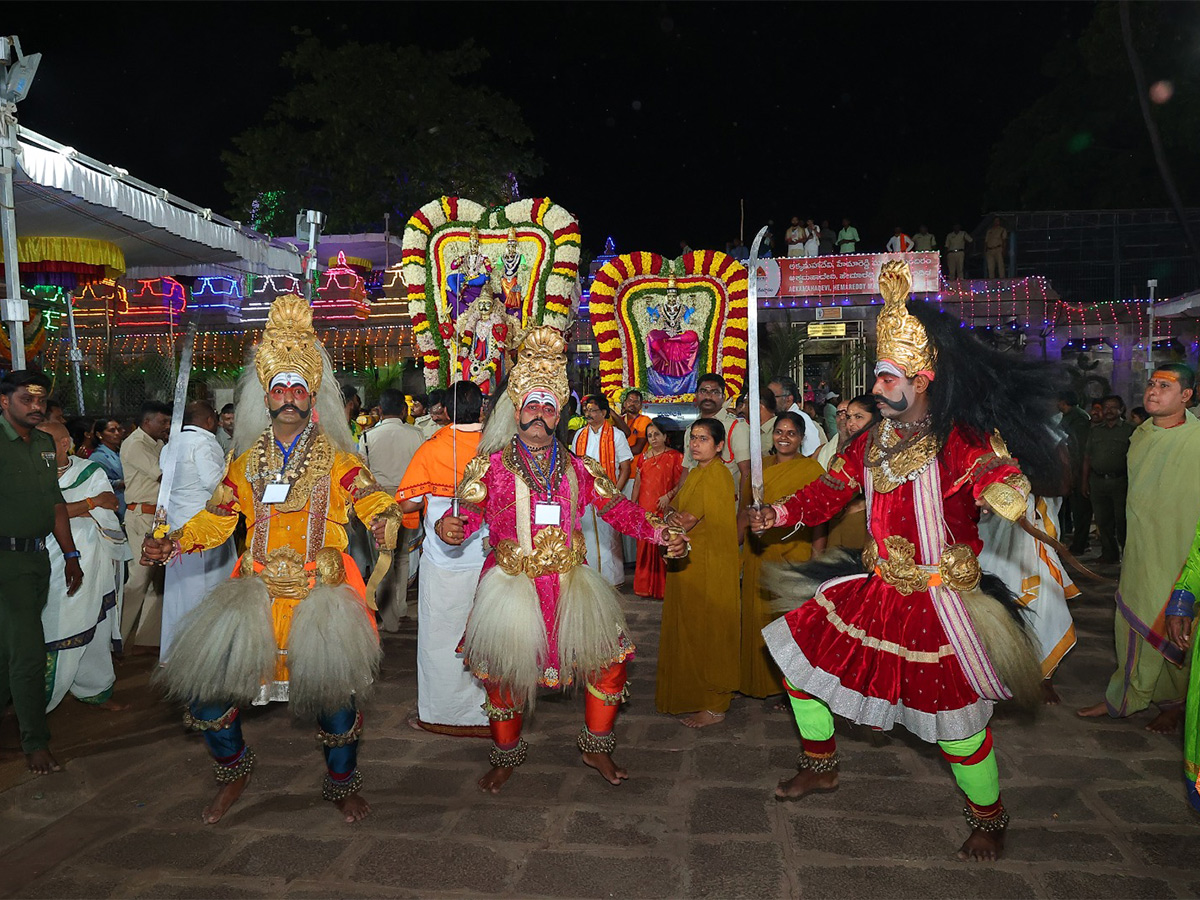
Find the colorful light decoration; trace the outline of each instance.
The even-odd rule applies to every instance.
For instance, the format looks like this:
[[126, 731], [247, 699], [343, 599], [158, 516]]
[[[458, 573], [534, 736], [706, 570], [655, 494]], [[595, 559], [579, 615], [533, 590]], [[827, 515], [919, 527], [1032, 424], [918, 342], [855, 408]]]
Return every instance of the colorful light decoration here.
[[271, 303], [278, 297], [290, 294], [303, 295], [301, 282], [296, 276], [288, 275], [252, 276], [252, 285], [243, 303], [241, 318], [244, 324], [265, 323]]
[[150, 327], [167, 326], [174, 328], [179, 326], [182, 315], [187, 308], [187, 290], [179, 281], [168, 276], [154, 279], [139, 279], [137, 291], [128, 295], [128, 311], [120, 324], [137, 327]]
[[339, 252], [336, 265], [327, 269], [312, 305], [314, 312], [314, 321], [365, 320], [370, 311], [364, 279], [347, 261], [344, 252]]
[[128, 315], [129, 309], [127, 290], [112, 279], [106, 279], [86, 285], [72, 297], [77, 327], [105, 326], [112, 327]]

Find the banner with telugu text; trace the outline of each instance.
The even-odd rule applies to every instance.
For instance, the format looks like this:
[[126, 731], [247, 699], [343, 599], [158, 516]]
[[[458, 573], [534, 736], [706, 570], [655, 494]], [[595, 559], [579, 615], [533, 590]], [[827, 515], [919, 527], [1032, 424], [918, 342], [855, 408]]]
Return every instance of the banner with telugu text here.
[[785, 297], [816, 297], [878, 294], [878, 274], [884, 263], [896, 259], [907, 261], [911, 269], [913, 294], [939, 291], [940, 253], [934, 252], [856, 254], [834, 255], [811, 258], [788, 257], [760, 260], [758, 270], [758, 296], [762, 298]]

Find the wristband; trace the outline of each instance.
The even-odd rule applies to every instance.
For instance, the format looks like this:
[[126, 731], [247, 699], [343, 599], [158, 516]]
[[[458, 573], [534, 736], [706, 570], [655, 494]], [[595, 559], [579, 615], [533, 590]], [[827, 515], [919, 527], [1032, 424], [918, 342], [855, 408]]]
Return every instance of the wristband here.
[[86, 497], [85, 500], [88, 510], [91, 510], [95, 508], [95, 504], [91, 497]]
[[81, 555], [79, 551], [75, 550], [67, 551], [63, 553], [64, 560], [75, 559], [79, 559]]

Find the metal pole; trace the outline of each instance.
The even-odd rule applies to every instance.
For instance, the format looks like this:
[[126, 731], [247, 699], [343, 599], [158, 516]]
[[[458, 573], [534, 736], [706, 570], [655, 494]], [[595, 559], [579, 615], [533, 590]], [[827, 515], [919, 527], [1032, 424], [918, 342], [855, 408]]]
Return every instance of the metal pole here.
[[306, 298], [310, 304], [316, 299], [317, 258], [319, 226], [323, 223], [323, 214], [314, 210], [308, 210], [306, 214], [309, 227], [309, 269], [306, 281]]
[[13, 371], [26, 368], [24, 337], [24, 324], [29, 316], [28, 302], [21, 296], [20, 290], [13, 176], [16, 162], [13, 148], [16, 142], [16, 123], [10, 113], [14, 108], [0, 102], [0, 238], [3, 242], [3, 252], [6, 290], [3, 319], [8, 323]]
[[76, 395], [78, 415], [82, 416], [86, 415], [81, 374], [82, 353], [78, 345], [76, 327], [73, 311], [74, 301], [74, 295], [67, 294], [67, 305], [70, 345], [69, 358], [71, 362]]
[[1148, 379], [1153, 374], [1154, 368], [1153, 354], [1154, 350], [1155, 318], [1155, 309], [1154, 304], [1157, 279], [1151, 279], [1147, 282], [1150, 294], [1148, 305], [1148, 316], [1149, 332], [1147, 343], [1145, 365]]

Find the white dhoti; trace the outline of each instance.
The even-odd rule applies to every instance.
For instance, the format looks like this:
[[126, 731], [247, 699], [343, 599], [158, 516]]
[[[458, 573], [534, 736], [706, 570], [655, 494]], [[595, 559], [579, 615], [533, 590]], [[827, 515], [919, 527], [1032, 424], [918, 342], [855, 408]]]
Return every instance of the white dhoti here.
[[622, 535], [610, 525], [589, 505], [582, 515], [582, 527], [587, 555], [587, 565], [594, 569], [612, 586], [622, 586], [625, 580], [624, 559], [622, 553]]
[[[51, 572], [47, 603], [41, 615], [47, 654], [47, 711], [54, 709], [69, 692], [83, 702], [101, 703], [110, 698], [115, 679], [112, 657], [113, 643], [120, 640], [119, 622], [124, 566], [130, 551], [114, 511], [96, 507], [88, 515], [70, 519], [72, 534], [85, 580], [73, 596], [67, 596], [64, 561], [61, 550], [52, 535], [47, 538]], [[65, 502], [71, 503], [112, 491], [104, 471], [97, 465], [72, 457], [70, 467], [59, 479]]]
[[419, 622], [417, 654], [418, 716], [424, 726], [486, 727], [489, 721], [481, 708], [487, 696], [483, 686], [464, 665], [463, 656], [457, 649], [463, 637], [479, 579], [479, 569], [452, 570], [442, 568], [431, 562], [428, 553], [422, 561], [418, 590], [418, 612]]
[[237, 558], [235, 542], [231, 539], [218, 547], [193, 553], [182, 554], [166, 566], [163, 603], [160, 651], [160, 662], [166, 662], [171, 644], [181, 619], [199, 604], [210, 591], [229, 577]]
[[[1053, 549], [996, 514], [980, 518], [979, 533], [984, 545], [978, 560], [983, 571], [998, 576], [1016, 596], [1034, 633], [1034, 641], [1041, 660], [1043, 677], [1050, 677], [1076, 641], [1073, 621], [1066, 601], [1080, 593]], [[1027, 517], [1033, 525], [1054, 539], [1058, 537], [1058, 514], [1062, 498], [1031, 496], [1027, 502]]]

